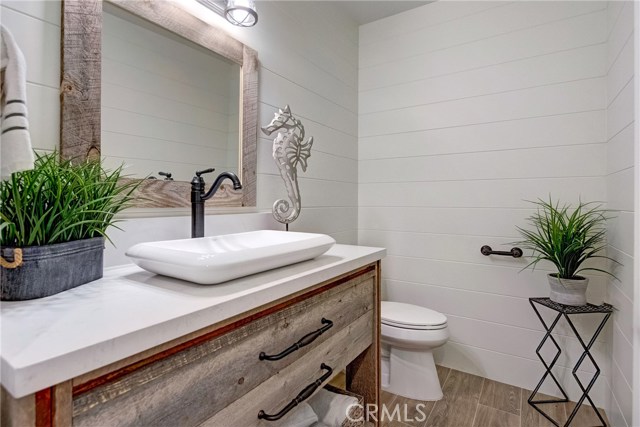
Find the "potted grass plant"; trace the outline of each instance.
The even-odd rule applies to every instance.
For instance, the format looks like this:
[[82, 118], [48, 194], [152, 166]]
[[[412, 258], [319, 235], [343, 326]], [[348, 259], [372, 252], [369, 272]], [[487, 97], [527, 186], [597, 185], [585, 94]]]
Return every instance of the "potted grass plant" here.
[[534, 267], [542, 260], [550, 261], [558, 271], [548, 275], [550, 287], [550, 300], [565, 305], [583, 305], [587, 303], [586, 294], [589, 279], [579, 275], [583, 271], [598, 271], [616, 278], [612, 273], [603, 269], [584, 265], [586, 261], [598, 258], [618, 262], [602, 254], [606, 244], [606, 212], [598, 203], [579, 203], [575, 209], [568, 205], [562, 205], [558, 202], [554, 203], [550, 201], [539, 200], [533, 203], [537, 206], [537, 211], [528, 218], [529, 229], [517, 227], [524, 240], [518, 243], [532, 252], [532, 260], [525, 268]]
[[1, 300], [26, 300], [52, 295], [102, 277], [105, 230], [116, 222], [114, 216], [131, 204], [136, 182], [120, 183], [122, 168], [111, 171], [104, 170], [98, 162], [90, 161], [78, 163], [60, 159], [57, 153], [36, 155], [34, 169], [15, 173], [7, 180], [0, 183]]

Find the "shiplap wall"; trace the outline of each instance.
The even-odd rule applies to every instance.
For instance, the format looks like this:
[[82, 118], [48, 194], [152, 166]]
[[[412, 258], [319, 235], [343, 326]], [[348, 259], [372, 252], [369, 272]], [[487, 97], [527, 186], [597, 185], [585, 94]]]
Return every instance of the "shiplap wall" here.
[[27, 65], [27, 104], [29, 116], [29, 123], [32, 145], [37, 151], [52, 152], [59, 144], [60, 103], [59, 98], [60, 76], [60, 6], [57, 2], [41, 1], [19, 1], [3, 0], [0, 4], [0, 22], [9, 29], [23, 52]]
[[608, 3], [607, 30], [606, 84], [607, 126], [607, 161], [606, 176], [608, 207], [614, 212], [615, 218], [611, 220], [608, 229], [609, 255], [623, 264], [614, 271], [620, 280], [610, 280], [608, 288], [608, 299], [618, 309], [613, 316], [612, 345], [612, 363], [610, 383], [612, 392], [610, 418], [614, 426], [632, 426], [632, 403], [634, 398], [632, 392], [633, 374], [633, 313], [634, 307], [633, 270], [637, 262], [634, 258], [634, 130], [635, 123], [634, 104], [634, 37], [633, 1], [613, 1]]
[[[154, 176], [160, 180], [159, 171], [170, 172], [175, 180], [190, 181], [195, 171], [212, 167], [219, 171], [238, 172], [239, 128], [238, 100], [240, 67], [204, 49], [109, 4], [104, 2], [102, 49], [102, 153], [105, 166], [112, 169], [123, 163], [127, 174], [137, 177]], [[234, 144], [229, 144], [231, 137], [235, 137]]]
[[[551, 197], [570, 203], [606, 200], [607, 113], [606, 108], [607, 3], [601, 2], [437, 2], [360, 27], [359, 122], [359, 244], [387, 247], [389, 254], [383, 264], [383, 281], [387, 299], [415, 303], [444, 312], [448, 316], [452, 339], [436, 355], [441, 364], [532, 389], [544, 371], [534, 351], [544, 333], [529, 304], [527, 297], [548, 294], [548, 266], [532, 271], [519, 272], [527, 260], [480, 255], [480, 247], [487, 243], [495, 249], [509, 249], [518, 238], [516, 226], [523, 226], [532, 209], [526, 200]], [[559, 361], [558, 375], [575, 398], [577, 391], [569, 372], [580, 353], [580, 345], [561, 324], [557, 336], [567, 349]], [[606, 332], [596, 344], [594, 353], [607, 378], [610, 354]], [[589, 300], [597, 303], [605, 298], [607, 281], [603, 276], [591, 276]], [[592, 394], [598, 404], [608, 407], [608, 382], [600, 378]], [[581, 376], [594, 371], [587, 363]]]
[[[357, 185], [358, 151], [357, 131], [358, 27], [329, 2], [293, 2], [266, 1], [258, 2], [259, 24], [249, 29], [238, 29], [224, 22], [225, 27], [233, 36], [258, 51], [260, 64], [259, 122], [261, 126], [268, 124], [277, 110], [288, 104], [295, 116], [303, 121], [307, 137], [314, 136], [314, 142], [306, 173], [299, 169], [298, 173], [303, 209], [301, 215], [289, 228], [294, 231], [310, 231], [330, 234], [340, 243], [357, 243], [357, 227], [358, 194]], [[285, 189], [272, 156], [272, 139], [260, 132], [258, 146], [258, 186], [257, 201], [259, 209], [270, 210], [275, 200], [287, 196]]]
[[[258, 2], [259, 25], [246, 29], [236, 28], [219, 17], [200, 10], [197, 16], [221, 26], [236, 38], [258, 51], [260, 65], [259, 124], [265, 126], [278, 108], [289, 104], [294, 114], [304, 122], [307, 135], [315, 138], [307, 173], [299, 172], [303, 210], [297, 221], [291, 225], [291, 230], [327, 233], [341, 243], [357, 243], [357, 132], [358, 26], [328, 2]], [[30, 104], [32, 136], [38, 147], [53, 149], [59, 144], [59, 65], [60, 3], [56, 1], [2, 1], [2, 22], [12, 30], [25, 53], [30, 71]], [[258, 210], [269, 210], [276, 199], [286, 197], [286, 190], [272, 158], [272, 140], [260, 134], [258, 149]], [[226, 230], [210, 230], [216, 235]], [[130, 226], [129, 231], [135, 233], [138, 228]], [[185, 1], [190, 6], [197, 2]], [[147, 235], [139, 238], [154, 238]]]

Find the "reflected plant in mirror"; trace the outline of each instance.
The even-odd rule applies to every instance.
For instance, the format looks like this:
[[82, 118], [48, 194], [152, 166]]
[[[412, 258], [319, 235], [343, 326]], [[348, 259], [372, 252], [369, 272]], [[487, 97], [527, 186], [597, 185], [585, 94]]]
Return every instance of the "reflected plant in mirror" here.
[[274, 218], [278, 221], [285, 224], [288, 231], [288, 224], [296, 220], [301, 212], [301, 197], [297, 177], [297, 168], [299, 164], [304, 172], [306, 172], [308, 159], [311, 155], [311, 150], [313, 143], [313, 137], [309, 137], [305, 142], [305, 130], [300, 120], [292, 115], [289, 105], [285, 105], [284, 109], [279, 109], [270, 123], [261, 130], [268, 136], [278, 131], [273, 143], [273, 156], [288, 193], [289, 201], [282, 199], [277, 200], [274, 204], [272, 210]]

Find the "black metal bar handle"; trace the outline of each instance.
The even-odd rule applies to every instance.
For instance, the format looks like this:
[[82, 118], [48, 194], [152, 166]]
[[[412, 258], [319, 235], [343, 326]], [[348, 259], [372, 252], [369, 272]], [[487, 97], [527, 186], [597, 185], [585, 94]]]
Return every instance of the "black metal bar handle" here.
[[493, 251], [491, 247], [487, 245], [481, 246], [481, 253], [486, 256], [492, 255], [511, 256], [515, 258], [522, 257], [523, 253], [521, 249], [517, 247], [513, 247], [510, 251]]
[[280, 419], [296, 406], [311, 396], [322, 384], [325, 381], [330, 377], [333, 372], [333, 369], [322, 362], [321, 367], [322, 370], [326, 370], [328, 371], [312, 383], [308, 385], [289, 403], [281, 410], [277, 413], [273, 415], [266, 414], [263, 410], [260, 410], [257, 418], [269, 421], [275, 421]]
[[333, 326], [333, 321], [323, 318], [322, 317], [321, 323], [326, 325], [319, 329], [308, 334], [304, 336], [299, 340], [295, 343], [280, 353], [275, 355], [268, 355], [262, 351], [259, 355], [259, 360], [267, 360], [272, 361], [279, 360], [307, 345], [308, 345], [314, 341], [321, 335]]

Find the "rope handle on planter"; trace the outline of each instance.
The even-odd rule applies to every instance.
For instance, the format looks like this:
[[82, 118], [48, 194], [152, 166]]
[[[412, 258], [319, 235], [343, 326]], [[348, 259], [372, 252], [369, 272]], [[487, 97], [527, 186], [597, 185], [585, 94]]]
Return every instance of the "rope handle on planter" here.
[[18, 248], [14, 249], [14, 260], [11, 262], [7, 261], [4, 257], [0, 256], [0, 266], [4, 268], [10, 269], [14, 269], [20, 267], [23, 263], [23, 258], [22, 249]]

